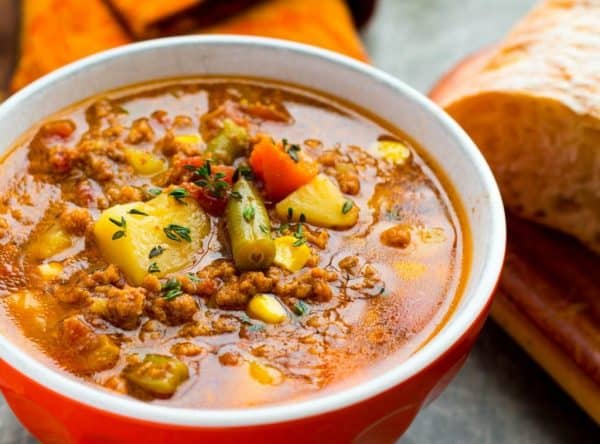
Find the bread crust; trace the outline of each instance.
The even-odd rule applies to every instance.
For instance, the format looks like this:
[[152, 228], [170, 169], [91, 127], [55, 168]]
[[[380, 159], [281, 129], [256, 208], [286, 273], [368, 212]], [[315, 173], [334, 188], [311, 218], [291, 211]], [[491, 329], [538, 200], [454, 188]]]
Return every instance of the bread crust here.
[[573, 235], [595, 252], [600, 253], [600, 39], [597, 32], [600, 27], [600, 2], [596, 0], [546, 0], [522, 20], [500, 45], [463, 67], [464, 73], [451, 79], [451, 86], [435, 91], [435, 98], [463, 127], [483, 152], [495, 173], [506, 204], [511, 210], [527, 218]]

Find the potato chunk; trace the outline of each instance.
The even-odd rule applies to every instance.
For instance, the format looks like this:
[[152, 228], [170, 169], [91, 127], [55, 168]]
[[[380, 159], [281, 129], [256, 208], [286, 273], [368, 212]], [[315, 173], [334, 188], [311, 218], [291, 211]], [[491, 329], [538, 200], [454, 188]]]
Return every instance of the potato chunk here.
[[190, 264], [195, 253], [202, 249], [202, 239], [208, 234], [210, 227], [210, 220], [194, 200], [189, 198], [175, 198], [166, 192], [147, 202], [136, 202], [114, 206], [104, 211], [95, 223], [94, 232], [96, 241], [105, 259], [118, 266], [130, 282], [138, 286], [148, 273], [154, 273], [158, 278], [183, 268]]
[[358, 220], [359, 212], [358, 207], [350, 200], [345, 198], [337, 186], [325, 175], [319, 174], [312, 180], [292, 193], [276, 205], [276, 213], [283, 220], [299, 221], [303, 214], [307, 222], [313, 225], [328, 228], [349, 228], [355, 225]]

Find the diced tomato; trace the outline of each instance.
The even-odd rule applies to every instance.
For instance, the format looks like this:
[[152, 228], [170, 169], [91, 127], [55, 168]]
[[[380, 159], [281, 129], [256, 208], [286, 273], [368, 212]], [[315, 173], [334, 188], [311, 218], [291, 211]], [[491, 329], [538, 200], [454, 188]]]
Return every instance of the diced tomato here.
[[[203, 209], [212, 215], [218, 216], [223, 214], [227, 201], [230, 188], [232, 184], [235, 168], [227, 165], [216, 165], [211, 163], [210, 168], [211, 175], [207, 177], [202, 177], [192, 172], [191, 182], [187, 182], [182, 184], [189, 192], [191, 196], [195, 198]], [[178, 160], [177, 166], [183, 168], [190, 166], [196, 168], [200, 168], [205, 165], [205, 160], [199, 156]], [[216, 181], [221, 181], [228, 184], [227, 188], [221, 190], [216, 196], [214, 185]], [[200, 180], [204, 180], [208, 184], [202, 187], [196, 184]], [[223, 177], [217, 178], [220, 173]]]

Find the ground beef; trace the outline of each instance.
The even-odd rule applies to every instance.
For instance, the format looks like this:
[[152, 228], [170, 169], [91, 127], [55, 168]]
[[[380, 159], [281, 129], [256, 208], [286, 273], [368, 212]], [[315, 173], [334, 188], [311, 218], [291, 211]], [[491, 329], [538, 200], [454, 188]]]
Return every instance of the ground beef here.
[[209, 265], [198, 272], [198, 277], [204, 279], [219, 279], [225, 281], [236, 275], [236, 270], [235, 266], [232, 261], [226, 260], [216, 260]]
[[83, 319], [76, 315], [74, 315], [64, 319], [60, 325], [59, 334], [61, 343], [66, 351], [67, 350], [73, 353], [84, 353], [92, 350], [98, 347], [99, 343], [99, 339], [97, 334], [92, 329]]
[[91, 275], [91, 279], [93, 283], [87, 285], [90, 286], [94, 283], [102, 285], [115, 284], [122, 282], [123, 280], [119, 270], [117, 266], [113, 264], [109, 264], [104, 270], [100, 270], [95, 272]]
[[74, 122], [68, 119], [59, 119], [61, 120], [56, 120], [45, 123], [39, 130], [39, 135], [47, 139], [50, 138], [58, 138], [65, 139], [71, 136], [75, 130], [76, 126]]
[[204, 279], [196, 277], [197, 278], [193, 279], [186, 275], [178, 277], [178, 281], [181, 283], [182, 289], [185, 293], [206, 297], [213, 296], [217, 291], [218, 285], [215, 279]]
[[348, 155], [344, 154], [338, 149], [326, 151], [319, 156], [318, 161], [324, 168], [325, 172], [330, 175], [334, 176], [342, 192], [347, 194], [356, 195], [360, 192], [360, 179], [358, 171], [352, 160]]
[[161, 339], [165, 335], [166, 331], [165, 325], [158, 321], [153, 319], [149, 319], [141, 326], [138, 337], [141, 341], [150, 340], [156, 340]]
[[190, 127], [193, 125], [193, 121], [191, 117], [184, 115], [176, 115], [174, 119], [172, 124], [173, 128], [185, 128]]
[[356, 270], [357, 265], [358, 266], [359, 262], [359, 258], [356, 256], [347, 256], [340, 260], [338, 264], [339, 268], [351, 274], [355, 274]]
[[149, 300], [147, 311], [151, 317], [163, 323], [170, 325], [180, 325], [191, 321], [198, 310], [198, 305], [194, 297], [188, 294], [183, 294], [173, 299], [167, 300], [160, 296], [155, 297]]
[[380, 238], [381, 242], [385, 245], [397, 248], [406, 248], [410, 244], [411, 240], [411, 235], [410, 228], [405, 225], [399, 224], [387, 229], [381, 233]]
[[191, 357], [206, 353], [209, 351], [206, 347], [190, 342], [182, 342], [173, 345], [170, 350], [171, 353], [178, 356], [184, 356]]
[[187, 337], [208, 336], [213, 334], [212, 323], [209, 319], [202, 317], [194, 322], [184, 325], [178, 332], [178, 336], [183, 337]]
[[215, 299], [217, 306], [222, 307], [239, 307], [243, 309], [251, 297], [258, 293], [270, 292], [273, 288], [274, 282], [273, 278], [267, 276], [262, 272], [243, 272], [239, 278], [232, 277], [226, 284], [217, 291]]
[[70, 172], [73, 164], [74, 150], [61, 144], [48, 146], [43, 142], [34, 138], [30, 146], [29, 165], [29, 172], [32, 174], [65, 174]]
[[113, 104], [109, 100], [105, 99], [100, 99], [89, 106], [86, 110], [86, 119], [90, 125], [101, 119], [110, 115], [113, 111]]
[[187, 143], [182, 142], [176, 139], [176, 137], [172, 131], [168, 130], [165, 135], [162, 139], [158, 141], [157, 145], [164, 155], [171, 157], [179, 154], [187, 157], [191, 157], [200, 154], [200, 151], [198, 147]]
[[66, 195], [63, 190], [63, 197], [67, 198], [78, 206], [88, 208], [96, 204], [98, 199], [103, 197], [100, 187], [88, 180], [81, 180], [71, 192]]
[[283, 298], [309, 299], [313, 299], [320, 302], [325, 302], [330, 300], [334, 294], [329, 284], [337, 280], [339, 276], [335, 272], [316, 267], [297, 277], [293, 277], [287, 281], [281, 280], [274, 287], [274, 293]]
[[240, 326], [239, 320], [230, 316], [219, 316], [213, 321], [212, 326], [214, 334], [232, 333], [238, 330]]
[[226, 366], [235, 366], [239, 365], [244, 361], [240, 353], [236, 351], [226, 351], [228, 352], [221, 353], [218, 357], [220, 364]]
[[67, 210], [61, 214], [60, 221], [63, 228], [70, 234], [78, 236], [83, 236], [91, 225], [93, 221], [89, 211], [83, 208], [73, 208]]
[[312, 229], [304, 225], [303, 230], [304, 236], [307, 241], [308, 242], [316, 246], [320, 249], [325, 249], [327, 245], [329, 239], [329, 235], [328, 231], [324, 230]]
[[151, 292], [157, 293], [161, 291], [161, 283], [159, 279], [155, 276], [151, 274], [149, 274], [144, 277], [141, 286]]
[[127, 138], [127, 142], [133, 144], [138, 144], [144, 142], [151, 142], [154, 137], [154, 132], [147, 118], [139, 118], [133, 122], [128, 134]]
[[5, 218], [4, 217], [0, 217], [0, 238], [4, 237], [7, 233], [8, 231], [9, 225]]
[[143, 192], [138, 188], [128, 185], [120, 187], [111, 187], [106, 190], [106, 196], [109, 200], [112, 205], [119, 204], [141, 201], [143, 198]]
[[127, 382], [122, 376], [116, 375], [107, 379], [103, 384], [103, 386], [118, 393], [123, 394], [128, 394], [128, 389]]
[[342, 164], [338, 166], [338, 168], [335, 177], [342, 192], [348, 194], [353, 195], [357, 195], [360, 191], [360, 179], [356, 170], [352, 165], [352, 169], [343, 168], [339, 168], [340, 166], [349, 165], [347, 164]]
[[217, 292], [215, 298], [215, 302], [218, 307], [237, 308], [242, 308], [246, 305], [250, 298], [247, 294], [240, 292], [238, 279], [236, 278], [223, 285]]
[[104, 293], [108, 299], [106, 312], [103, 316], [112, 324], [126, 330], [131, 330], [137, 327], [143, 314], [146, 297], [146, 292], [143, 288], [126, 285], [123, 289], [110, 286], [106, 286], [106, 288], [101, 287], [96, 290], [100, 293]]
[[227, 333], [232, 333], [238, 331], [240, 327], [240, 321], [232, 316], [222, 315], [212, 312], [204, 312], [194, 320], [194, 322], [184, 325], [178, 332], [178, 336], [183, 337], [192, 337], [217, 335]]
[[54, 291], [54, 296], [60, 301], [64, 303], [71, 304], [84, 304], [88, 302], [91, 296], [91, 294], [89, 290], [85, 288], [79, 288], [77, 287], [66, 290], [66, 292], [64, 288], [57, 287], [56, 291]]

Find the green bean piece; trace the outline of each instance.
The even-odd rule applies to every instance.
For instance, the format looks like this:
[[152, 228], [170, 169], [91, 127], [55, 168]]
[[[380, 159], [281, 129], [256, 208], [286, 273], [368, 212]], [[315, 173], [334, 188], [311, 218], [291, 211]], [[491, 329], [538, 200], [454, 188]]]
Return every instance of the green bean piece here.
[[249, 137], [246, 129], [236, 124], [230, 119], [226, 119], [223, 123], [223, 127], [216, 136], [207, 143], [205, 154], [213, 160], [217, 162], [229, 165], [233, 164], [234, 160], [240, 156], [244, 155], [249, 145]]
[[147, 354], [141, 363], [128, 365], [122, 372], [122, 376], [130, 383], [157, 397], [167, 397], [173, 395], [177, 389], [179, 385], [189, 378], [189, 372], [187, 366], [181, 361], [173, 357], [155, 354]]
[[266, 209], [261, 197], [249, 182], [242, 177], [235, 184], [232, 191], [237, 192], [238, 199], [229, 199], [226, 210], [226, 219], [233, 258], [238, 270], [253, 270], [264, 269], [270, 266], [275, 256], [275, 244], [271, 234], [271, 223]]

